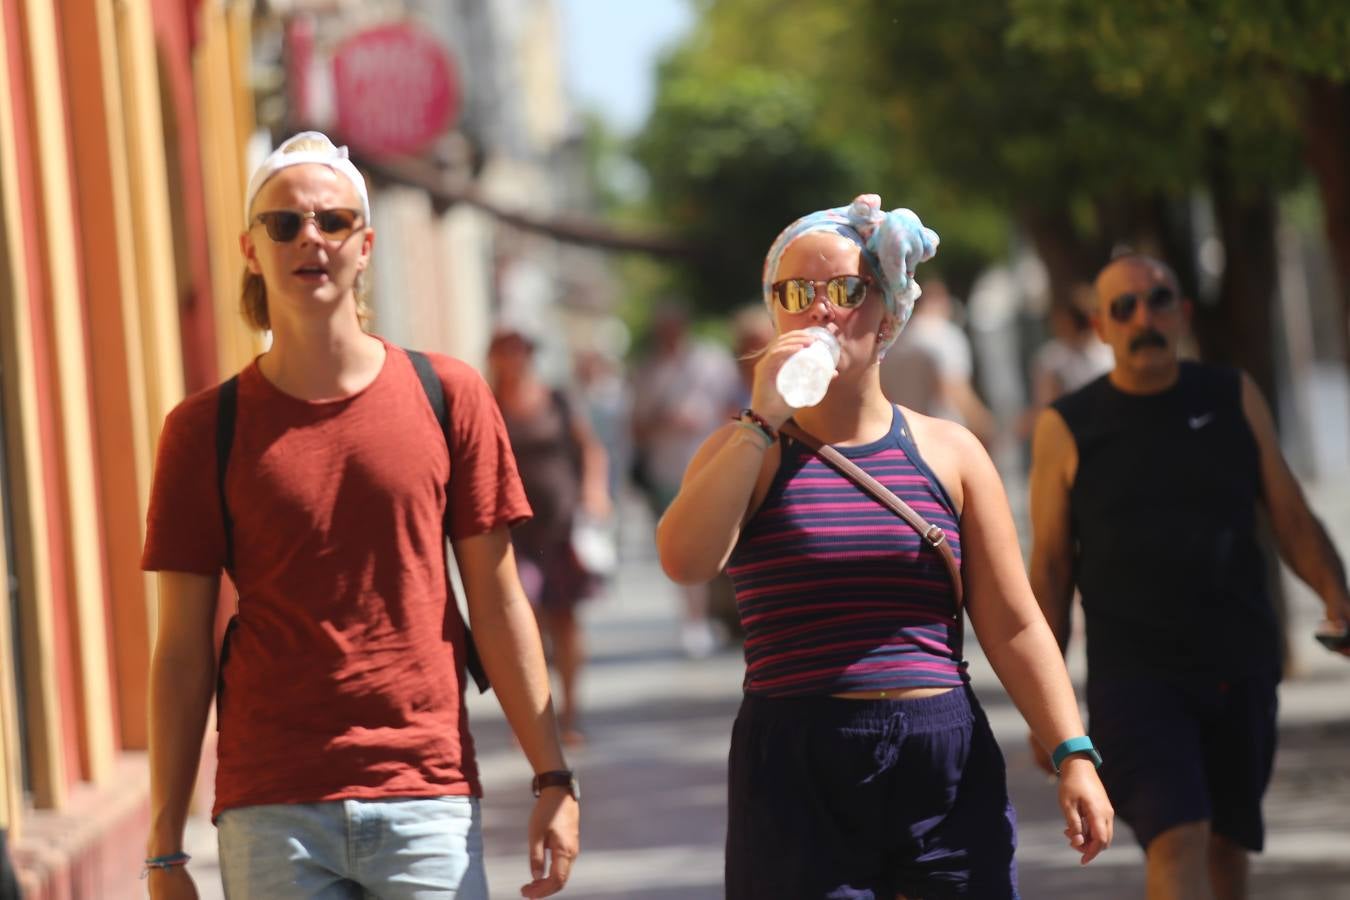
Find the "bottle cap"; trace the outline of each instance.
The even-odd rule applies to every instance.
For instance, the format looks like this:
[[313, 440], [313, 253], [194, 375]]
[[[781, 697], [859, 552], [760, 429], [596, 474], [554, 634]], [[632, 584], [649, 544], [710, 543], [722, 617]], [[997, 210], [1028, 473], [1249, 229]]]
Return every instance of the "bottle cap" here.
[[840, 346], [836, 337], [832, 332], [821, 326], [811, 326], [804, 330], [813, 336], [817, 342], [825, 346], [829, 352], [833, 363], [837, 365], [840, 352]]

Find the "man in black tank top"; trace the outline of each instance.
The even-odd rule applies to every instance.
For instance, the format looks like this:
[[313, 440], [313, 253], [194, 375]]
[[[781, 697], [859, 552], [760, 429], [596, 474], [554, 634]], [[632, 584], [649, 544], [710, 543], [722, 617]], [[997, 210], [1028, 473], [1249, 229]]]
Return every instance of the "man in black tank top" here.
[[1090, 733], [1104, 760], [1101, 774], [1118, 814], [1130, 824], [1146, 854], [1148, 898], [1246, 897], [1247, 852], [1261, 850], [1264, 836], [1260, 805], [1273, 762], [1280, 642], [1254, 532], [1257, 503], [1268, 511], [1283, 559], [1324, 600], [1327, 621], [1345, 628], [1350, 616], [1344, 566], [1282, 457], [1270, 411], [1250, 377], [1237, 370], [1180, 361], [1177, 350], [1191, 314], [1170, 268], [1155, 259], [1130, 254], [1111, 261], [1096, 279], [1095, 329], [1116, 355], [1112, 372], [1054, 403], [1037, 420], [1030, 487], [1034, 539], [1029, 580], [1062, 648], [1067, 647], [1073, 589], [1081, 592], [1087, 642]]

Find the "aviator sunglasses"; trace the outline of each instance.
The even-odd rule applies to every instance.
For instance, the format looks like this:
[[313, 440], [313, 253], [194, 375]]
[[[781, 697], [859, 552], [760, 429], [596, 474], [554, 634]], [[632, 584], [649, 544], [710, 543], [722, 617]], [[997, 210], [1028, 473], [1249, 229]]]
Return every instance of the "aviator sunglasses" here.
[[826, 295], [832, 305], [842, 309], [853, 309], [862, 304], [866, 297], [870, 281], [866, 276], [852, 275], [839, 275], [822, 282], [801, 278], [790, 278], [773, 283], [771, 287], [772, 294], [778, 304], [789, 313], [799, 313], [809, 309], [816, 299], [817, 284], [826, 285]]
[[1126, 293], [1118, 296], [1110, 301], [1109, 310], [1111, 318], [1120, 323], [1127, 323], [1132, 319], [1139, 303], [1143, 302], [1148, 310], [1155, 313], [1170, 310], [1176, 305], [1178, 295], [1169, 287], [1162, 284], [1149, 290], [1146, 294]]
[[281, 210], [258, 213], [254, 221], [263, 225], [270, 239], [277, 243], [288, 243], [297, 237], [305, 220], [313, 219], [318, 230], [326, 237], [342, 240], [351, 234], [361, 219], [361, 212], [346, 208], [334, 208], [301, 212], [290, 210]]

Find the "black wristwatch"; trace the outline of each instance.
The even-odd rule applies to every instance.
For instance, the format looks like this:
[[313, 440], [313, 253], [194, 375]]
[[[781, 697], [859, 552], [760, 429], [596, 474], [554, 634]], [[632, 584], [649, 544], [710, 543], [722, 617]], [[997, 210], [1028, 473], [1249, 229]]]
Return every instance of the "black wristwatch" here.
[[532, 781], [532, 790], [535, 797], [539, 797], [543, 788], [551, 787], [565, 787], [575, 801], [580, 802], [581, 796], [579, 783], [572, 770], [555, 770], [536, 774]]

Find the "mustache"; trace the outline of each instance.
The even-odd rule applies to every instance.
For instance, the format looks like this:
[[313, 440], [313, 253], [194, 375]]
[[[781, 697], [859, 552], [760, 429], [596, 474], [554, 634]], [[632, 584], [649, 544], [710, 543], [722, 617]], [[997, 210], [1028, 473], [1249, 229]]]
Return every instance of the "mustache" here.
[[1130, 340], [1129, 347], [1130, 352], [1135, 352], [1146, 347], [1154, 347], [1165, 350], [1167, 344], [1166, 340], [1160, 332], [1150, 328], [1139, 333]]

